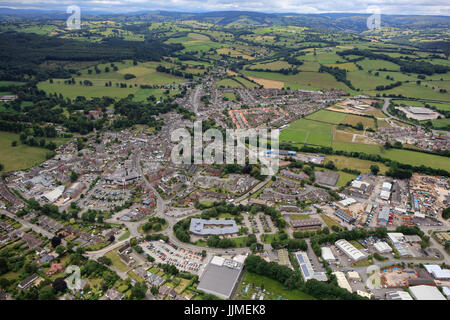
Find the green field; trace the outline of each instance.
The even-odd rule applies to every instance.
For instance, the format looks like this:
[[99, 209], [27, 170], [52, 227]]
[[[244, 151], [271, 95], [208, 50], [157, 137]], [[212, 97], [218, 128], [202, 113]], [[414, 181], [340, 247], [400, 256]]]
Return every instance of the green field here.
[[[38, 147], [33, 147], [20, 143], [19, 134], [4, 132], [0, 132], [0, 163], [4, 165], [4, 172], [27, 169], [46, 160], [46, 155], [51, 151], [47, 149]], [[63, 138], [56, 138], [50, 139], [46, 138], [46, 141], [54, 141], [58, 147], [71, 139]], [[18, 144], [16, 147], [12, 147], [11, 143], [16, 140]]]
[[354, 143], [346, 143], [335, 141], [333, 141], [332, 146], [335, 150], [339, 150], [361, 152], [372, 154], [378, 154], [383, 157], [403, 163], [418, 166], [425, 164], [430, 167], [450, 171], [450, 162], [446, 157], [407, 150], [395, 149], [386, 150], [378, 145], [370, 145]]
[[432, 120], [433, 126], [437, 128], [442, 128], [450, 126], [450, 118], [446, 118], [444, 119], [440, 119]]
[[380, 174], [384, 174], [388, 169], [385, 165], [381, 163], [358, 159], [359, 158], [351, 158], [343, 156], [327, 155], [324, 161], [332, 161], [336, 167], [340, 169], [347, 168], [357, 170], [363, 173], [370, 173], [370, 165], [377, 165], [380, 169]]
[[223, 79], [217, 82], [215, 86], [217, 87], [234, 88], [241, 88], [243, 87], [242, 84], [241, 84], [230, 78], [225, 78], [227, 79]]
[[[49, 93], [57, 93], [69, 98], [75, 98], [78, 96], [84, 96], [88, 98], [108, 96], [118, 98], [124, 98], [131, 94], [137, 95], [136, 101], [144, 101], [146, 97], [146, 92], [140, 90], [154, 90], [155, 96], [161, 96], [160, 89], [140, 89], [140, 85], [164, 85], [183, 82], [185, 79], [168, 74], [157, 72], [155, 67], [162, 65], [169, 67], [174, 65], [164, 62], [144, 62], [134, 66], [131, 60], [126, 61], [113, 63], [119, 69], [115, 72], [110, 63], [104, 64], [99, 64], [97, 67], [101, 72], [97, 74], [92, 67], [81, 70], [79, 76], [74, 76], [75, 84], [65, 84], [63, 79], [54, 79], [52, 84], [49, 80], [38, 83], [38, 88]], [[124, 74], [132, 74], [136, 77], [125, 81]], [[79, 83], [85, 80], [92, 82], [92, 86], [87, 86]], [[120, 83], [126, 83], [126, 88], [120, 88]], [[111, 86], [106, 86], [105, 83], [111, 82]], [[107, 67], [111, 70], [108, 72], [104, 71]]]
[[241, 71], [245, 75], [265, 79], [279, 81], [284, 83], [285, 87], [289, 87], [294, 90], [295, 89], [312, 89], [317, 90], [321, 88], [332, 89], [330, 88], [345, 89], [349, 88], [344, 84], [335, 80], [334, 77], [329, 74], [325, 73], [311, 72], [301, 72], [295, 75], [284, 75], [280, 73], [272, 72], [262, 72], [246, 70]]
[[280, 135], [280, 140], [286, 141], [303, 143], [306, 137], [306, 143], [310, 144], [327, 146], [331, 146], [332, 140], [332, 133], [333, 125], [311, 120], [300, 119], [291, 123], [288, 128], [283, 130]]
[[305, 119], [315, 120], [329, 123], [333, 124], [337, 124], [342, 123], [344, 122], [347, 116], [347, 114], [339, 112], [324, 110], [323, 109], [316, 112], [305, 117]]
[[346, 184], [350, 181], [354, 180], [357, 176], [357, 175], [352, 174], [345, 172], [339, 172], [340, 175], [338, 181], [336, 185], [338, 187], [346, 186]]
[[175, 38], [171, 38], [166, 41], [168, 43], [180, 43], [186, 48], [182, 51], [207, 51], [211, 49], [217, 49], [223, 47], [223, 45], [217, 42], [213, 42], [209, 37], [202, 34], [194, 33], [189, 33], [188, 36]]

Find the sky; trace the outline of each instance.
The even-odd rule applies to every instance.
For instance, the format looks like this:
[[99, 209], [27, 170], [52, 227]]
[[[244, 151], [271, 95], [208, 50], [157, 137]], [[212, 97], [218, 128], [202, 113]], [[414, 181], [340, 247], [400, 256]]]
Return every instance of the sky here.
[[123, 13], [141, 11], [163, 10], [168, 11], [191, 12], [220, 11], [254, 11], [270, 13], [276, 12], [281, 13], [325, 13], [336, 12], [395, 14], [442, 15], [450, 16], [450, 0], [444, 0], [24, 0], [4, 1], [0, 0], [0, 7], [16, 9], [29, 9], [64, 10], [71, 5], [78, 5], [82, 11], [104, 11], [116, 13]]

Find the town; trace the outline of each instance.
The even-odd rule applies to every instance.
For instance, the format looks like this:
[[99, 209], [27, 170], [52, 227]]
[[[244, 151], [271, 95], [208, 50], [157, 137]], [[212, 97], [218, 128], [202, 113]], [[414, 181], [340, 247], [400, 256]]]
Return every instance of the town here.
[[[390, 42], [385, 47], [379, 34], [336, 33], [335, 41], [308, 26], [306, 39], [297, 37], [296, 26], [226, 27], [199, 19], [124, 23], [117, 17], [93, 17], [78, 35], [86, 40], [72, 40], [77, 31], [67, 32], [55, 20], [47, 21], [52, 37], [72, 49], [70, 41], [90, 41], [100, 57], [63, 59], [65, 53], [54, 59], [45, 58], [35, 68], [54, 67], [44, 74], [40, 68], [31, 81], [24, 66], [20, 79], [0, 81], [0, 172], [0, 300], [318, 300], [448, 300], [450, 293], [450, 176], [448, 116], [450, 96], [444, 88], [449, 79], [448, 52], [439, 49], [403, 46], [395, 53]], [[170, 155], [182, 144], [173, 140], [172, 133], [181, 128], [193, 135], [195, 123], [202, 124], [202, 133], [212, 128], [224, 134], [231, 129], [279, 129], [279, 141], [263, 136], [265, 150], [256, 151], [263, 141], [232, 139], [232, 145], [243, 143], [245, 163], [175, 163]], [[261, 174], [262, 162], [251, 163], [249, 159], [257, 153], [260, 158], [276, 161], [280, 168], [272, 175]], [[434, 63], [436, 75], [416, 71], [425, 56]], [[10, 22], [0, 22], [0, 36], [11, 37]], [[387, 88], [361, 80], [363, 73]], [[122, 42], [133, 42], [134, 58]], [[399, 85], [390, 82], [393, 73], [396, 79], [409, 79]], [[23, 28], [32, 28], [36, 22], [25, 20]], [[210, 141], [200, 141], [198, 148], [203, 151]]]

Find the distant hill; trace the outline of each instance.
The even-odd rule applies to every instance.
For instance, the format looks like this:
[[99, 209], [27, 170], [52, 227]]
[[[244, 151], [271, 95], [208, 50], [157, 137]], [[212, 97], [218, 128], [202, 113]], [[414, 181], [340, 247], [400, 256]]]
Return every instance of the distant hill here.
[[[175, 12], [163, 11], [154, 11], [138, 12], [126, 14], [114, 14], [101, 12], [83, 11], [82, 15], [86, 18], [104, 18], [112, 16], [120, 20], [122, 18], [128, 21], [163, 21], [190, 20], [196, 20], [200, 22], [207, 22], [230, 27], [249, 26], [292, 25], [302, 26], [321, 29], [329, 29], [353, 32], [361, 32], [367, 30], [366, 22], [370, 14], [350, 13], [296, 14], [298, 13], [269, 13], [242, 11], [225, 11], [194, 13]], [[420, 28], [450, 28], [450, 16], [399, 15], [382, 15], [381, 20], [382, 26], [388, 27], [407, 28], [415, 27]], [[64, 19], [68, 17], [67, 13], [59, 11], [19, 10], [0, 8], [0, 20], [7, 20], [30, 19], [35, 20], [58, 19]]]

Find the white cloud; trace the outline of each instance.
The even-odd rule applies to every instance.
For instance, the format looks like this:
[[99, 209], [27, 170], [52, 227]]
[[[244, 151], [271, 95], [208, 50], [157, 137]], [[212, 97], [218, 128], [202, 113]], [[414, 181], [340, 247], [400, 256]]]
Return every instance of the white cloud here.
[[237, 10], [270, 12], [293, 13], [355, 12], [362, 13], [374, 13], [389, 14], [450, 15], [450, 5], [448, 0], [408, 0], [303, 0], [18, 0], [14, 1], [0, 1], [0, 7], [24, 8], [62, 10], [69, 5], [77, 5], [86, 11], [95, 9], [115, 12], [119, 13], [148, 10], [163, 10], [192, 12], [205, 11]]

